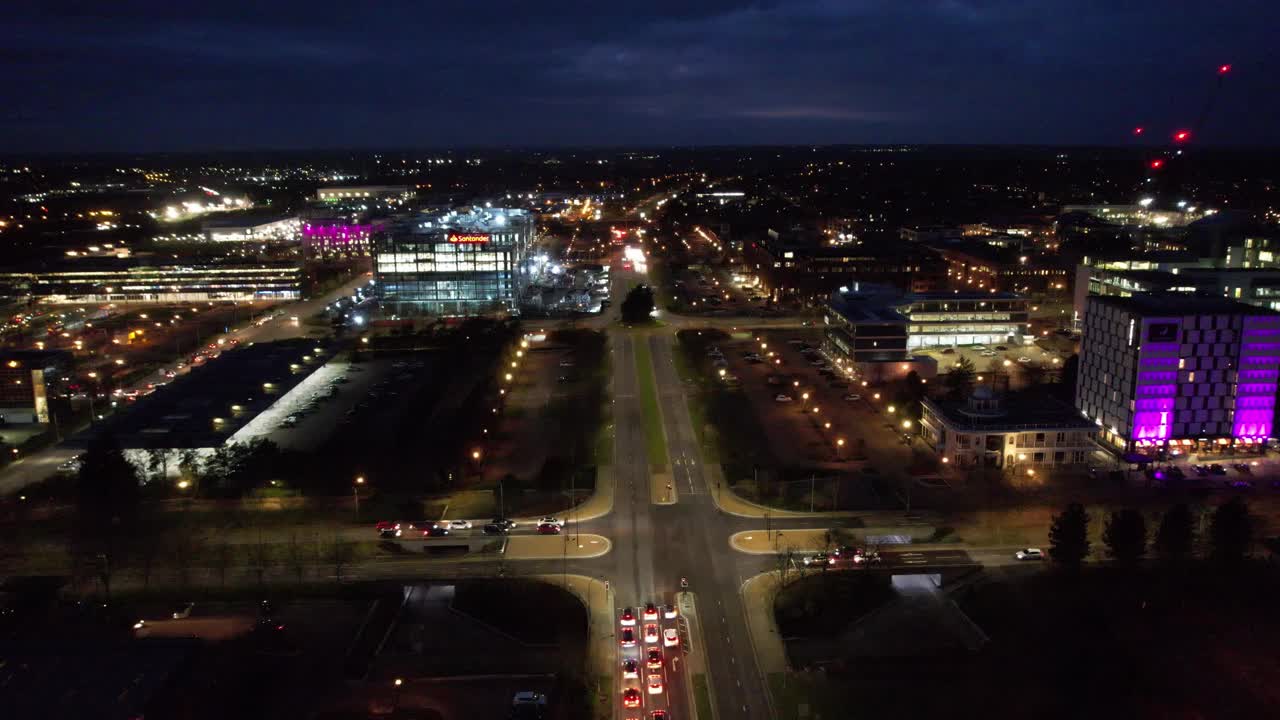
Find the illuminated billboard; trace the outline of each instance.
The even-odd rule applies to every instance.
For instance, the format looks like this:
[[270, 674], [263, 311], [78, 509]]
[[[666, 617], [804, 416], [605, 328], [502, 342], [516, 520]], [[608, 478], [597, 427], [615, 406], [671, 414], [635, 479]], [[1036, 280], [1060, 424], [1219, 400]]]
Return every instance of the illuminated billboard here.
[[490, 240], [490, 234], [486, 233], [478, 233], [450, 232], [447, 236], [447, 242], [454, 244], [487, 244]]

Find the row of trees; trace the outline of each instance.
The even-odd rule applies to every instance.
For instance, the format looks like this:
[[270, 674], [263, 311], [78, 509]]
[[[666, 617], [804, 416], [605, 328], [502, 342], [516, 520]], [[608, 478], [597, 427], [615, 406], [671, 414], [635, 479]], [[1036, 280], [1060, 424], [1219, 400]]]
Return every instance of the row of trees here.
[[[1112, 512], [1106, 521], [1101, 538], [1109, 556], [1120, 563], [1135, 564], [1147, 555], [1149, 542], [1162, 559], [1175, 562], [1184, 561], [1192, 555], [1198, 536], [1197, 518], [1186, 504], [1177, 504], [1168, 509], [1163, 515], [1153, 537], [1149, 537], [1146, 519], [1137, 509], [1125, 509]], [[1254, 528], [1247, 504], [1237, 496], [1216, 508], [1211, 515], [1208, 540], [1212, 559], [1226, 565], [1238, 564], [1245, 558], [1252, 545]], [[1074, 503], [1054, 517], [1050, 531], [1050, 558], [1064, 567], [1077, 568], [1090, 554], [1089, 524], [1092, 519], [1081, 504]]]

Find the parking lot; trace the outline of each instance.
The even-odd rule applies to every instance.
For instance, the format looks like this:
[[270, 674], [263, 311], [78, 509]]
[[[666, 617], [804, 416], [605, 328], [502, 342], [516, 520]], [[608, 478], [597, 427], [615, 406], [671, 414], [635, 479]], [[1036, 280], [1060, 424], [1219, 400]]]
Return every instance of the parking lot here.
[[1020, 345], [1001, 345], [943, 348], [924, 348], [912, 351], [911, 355], [931, 357], [936, 360], [939, 376], [948, 372], [965, 357], [972, 363], [978, 375], [987, 375], [994, 372], [1004, 372], [1009, 376], [1012, 389], [1020, 389], [1030, 384], [1038, 375], [1041, 380], [1060, 372], [1069, 355], [1044, 349], [1034, 344]]

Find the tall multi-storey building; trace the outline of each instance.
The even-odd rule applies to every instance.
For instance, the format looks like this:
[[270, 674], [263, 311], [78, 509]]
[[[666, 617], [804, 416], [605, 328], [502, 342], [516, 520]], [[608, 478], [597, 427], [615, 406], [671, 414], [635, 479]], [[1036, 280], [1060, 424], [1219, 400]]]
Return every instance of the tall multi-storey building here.
[[529, 212], [521, 209], [491, 208], [473, 208], [469, 210], [419, 216], [397, 223], [375, 239], [375, 268], [376, 286], [383, 312], [398, 316], [430, 315], [453, 316], [516, 311], [520, 299], [529, 283], [530, 271], [528, 254], [534, 239], [534, 222]]
[[1129, 297], [1089, 297], [1086, 303], [1076, 396], [1076, 409], [1100, 428], [1099, 443], [1119, 453], [1139, 452], [1154, 458], [1189, 452], [1203, 453], [1264, 447], [1273, 427], [1277, 382], [1280, 377], [1280, 313], [1226, 299], [1160, 294], [1142, 294]]

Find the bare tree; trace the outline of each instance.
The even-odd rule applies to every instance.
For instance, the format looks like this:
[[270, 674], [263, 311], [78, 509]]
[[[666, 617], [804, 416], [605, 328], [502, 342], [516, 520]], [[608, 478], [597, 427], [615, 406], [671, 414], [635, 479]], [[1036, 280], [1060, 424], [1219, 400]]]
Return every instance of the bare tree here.
[[185, 588], [189, 585], [191, 574], [191, 565], [199, 544], [195, 536], [188, 532], [179, 531], [173, 536], [168, 544], [169, 551], [168, 558], [178, 575], [180, 585]]
[[260, 588], [264, 586], [264, 576], [276, 561], [270, 545], [266, 543], [259, 529], [256, 541], [247, 546], [247, 554], [248, 564], [255, 574]]
[[341, 584], [343, 577], [343, 571], [355, 558], [355, 544], [336, 535], [325, 551], [325, 560], [333, 566], [336, 580]]
[[302, 584], [308, 558], [307, 559], [306, 546], [298, 540], [296, 533], [291, 533], [289, 540], [285, 548], [285, 559], [287, 566], [295, 573], [298, 584]]
[[218, 573], [221, 586], [225, 587], [226, 576], [227, 572], [234, 560], [234, 547], [224, 540], [216, 544], [213, 548], [212, 560]]

